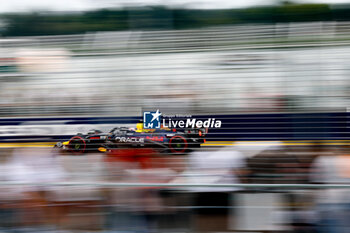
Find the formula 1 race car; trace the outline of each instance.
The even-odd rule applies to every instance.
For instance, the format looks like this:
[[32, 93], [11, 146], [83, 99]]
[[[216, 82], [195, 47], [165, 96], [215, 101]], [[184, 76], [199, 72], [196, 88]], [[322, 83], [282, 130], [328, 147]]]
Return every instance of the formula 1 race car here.
[[119, 148], [141, 148], [139, 147], [148, 148], [158, 148], [163, 152], [177, 154], [182, 154], [194, 149], [199, 148], [201, 144], [205, 142], [205, 137], [206, 129], [183, 129], [179, 130], [173, 129], [160, 129], [149, 131], [144, 131], [136, 130], [124, 127], [117, 127], [112, 129], [109, 133], [104, 133], [98, 130], [91, 130], [86, 134], [78, 134], [72, 137], [69, 141], [63, 142], [59, 142], [54, 146], [61, 149], [64, 151], [68, 151], [74, 154], [82, 154], [91, 151], [99, 151], [104, 152]]

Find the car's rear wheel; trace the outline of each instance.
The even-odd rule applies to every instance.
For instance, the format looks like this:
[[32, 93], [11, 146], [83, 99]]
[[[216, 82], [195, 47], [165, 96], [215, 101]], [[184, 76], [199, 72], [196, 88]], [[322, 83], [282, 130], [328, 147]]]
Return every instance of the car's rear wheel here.
[[169, 143], [170, 152], [176, 154], [180, 154], [185, 153], [188, 147], [188, 143], [185, 137], [177, 135], [170, 138]]
[[74, 136], [69, 142], [68, 144], [69, 150], [70, 151], [75, 154], [81, 154], [85, 152], [86, 150], [86, 143], [84, 139], [82, 137], [78, 136]]

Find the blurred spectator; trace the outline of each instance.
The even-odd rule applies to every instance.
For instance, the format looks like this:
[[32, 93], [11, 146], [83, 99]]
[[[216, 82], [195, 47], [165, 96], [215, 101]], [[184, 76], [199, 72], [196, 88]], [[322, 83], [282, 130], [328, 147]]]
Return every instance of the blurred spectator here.
[[53, 214], [53, 209], [50, 203], [51, 201], [50, 194], [55, 192], [56, 188], [54, 187], [42, 185], [42, 184], [62, 181], [65, 177], [65, 172], [58, 162], [57, 158], [51, 149], [37, 148], [16, 148], [13, 152], [10, 162], [12, 167], [10, 174], [12, 181], [35, 183], [39, 185], [26, 185], [20, 188], [18, 186], [16, 190], [20, 190], [26, 195], [20, 200], [21, 212], [21, 220], [25, 225], [29, 225], [38, 229], [44, 226], [52, 226], [55, 222]]
[[[189, 183], [198, 184], [240, 184], [240, 175], [243, 173], [246, 166], [246, 159], [244, 155], [236, 150], [231, 146], [227, 146], [217, 151], [195, 151], [189, 155], [189, 159], [187, 173]], [[231, 213], [230, 209], [234, 202], [234, 196], [232, 192], [241, 190], [241, 188], [227, 187], [218, 188], [204, 187], [190, 188], [190, 191], [194, 192], [194, 205], [196, 206], [195, 213], [197, 216], [197, 230], [210, 230], [214, 231], [227, 230], [228, 226], [228, 214]]]
[[[81, 186], [57, 186], [52, 189], [48, 198], [52, 207], [52, 214], [54, 218], [56, 226], [61, 229], [88, 230], [99, 230], [103, 225], [103, 210], [102, 206], [104, 203], [103, 193], [100, 187], [95, 185], [85, 185]], [[95, 183], [103, 182], [104, 168], [100, 154], [89, 153], [87, 156], [61, 156], [57, 157], [57, 161], [64, 171], [64, 181], [82, 183], [80, 182]]]
[[[10, 186], [3, 186], [0, 191], [1, 211], [3, 215], [1, 219], [1, 223], [2, 227], [10, 227], [14, 230], [26, 227], [26, 228], [37, 229], [50, 225], [49, 206], [46, 198], [44, 186], [26, 185], [14, 185]], [[2, 181], [14, 182], [35, 183], [58, 181], [56, 175], [60, 176], [58, 170], [54, 168], [56, 165], [50, 157], [48, 160], [44, 157], [49, 157], [51, 156], [48, 150], [27, 148], [25, 149], [16, 149], [12, 154], [7, 151], [7, 152], [1, 155], [0, 176]]]
[[[317, 193], [317, 200], [316, 198], [318, 215], [318, 226], [319, 232], [336, 233], [345, 233], [350, 231], [350, 224], [349, 220], [350, 214], [350, 189], [332, 189], [330, 188]], [[336, 155], [330, 155], [320, 156], [314, 161], [311, 176], [311, 181], [317, 184], [350, 184], [350, 158], [348, 148], [343, 151], [339, 151]]]
[[[24, 196], [20, 189], [16, 187], [10, 187], [2, 186], [0, 190], [0, 224], [1, 230], [11, 229], [15, 226], [17, 222], [16, 220], [19, 216], [19, 209], [20, 205], [19, 202]], [[11, 177], [11, 172], [15, 172], [10, 162], [11, 154], [9, 150], [2, 150], [0, 158], [0, 180], [3, 182], [10, 181], [14, 178]]]
[[254, 156], [248, 159], [247, 163], [251, 173], [249, 179], [251, 183], [274, 183], [279, 184], [284, 183], [288, 183], [292, 184], [299, 183], [303, 184], [308, 182], [309, 176], [309, 169], [314, 158], [318, 152], [308, 146], [284, 146], [280, 141], [278, 145], [265, 148]]
[[[107, 198], [109, 209], [107, 219], [107, 229], [112, 231], [133, 232], [151, 232], [157, 230], [158, 220], [164, 208], [157, 188], [133, 187], [123, 187], [119, 188], [109, 188]], [[111, 152], [107, 155], [105, 162], [107, 163], [109, 180], [116, 182], [129, 183], [163, 183], [173, 179], [175, 172], [166, 166], [167, 161], [160, 158], [158, 152], [152, 149], [133, 149], [118, 149]], [[162, 162], [158, 163], [160, 159]]]

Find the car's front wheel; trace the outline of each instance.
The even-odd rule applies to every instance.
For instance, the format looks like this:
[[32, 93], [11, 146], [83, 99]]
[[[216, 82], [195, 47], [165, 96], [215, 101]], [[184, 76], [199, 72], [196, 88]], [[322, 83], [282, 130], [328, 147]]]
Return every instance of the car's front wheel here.
[[174, 136], [169, 139], [169, 148], [171, 153], [176, 154], [181, 154], [185, 153], [188, 148], [188, 142], [186, 138], [182, 136], [178, 135]]
[[71, 138], [68, 144], [69, 151], [70, 151], [75, 154], [81, 154], [85, 152], [86, 150], [86, 142], [82, 137], [78, 136], [73, 136], [75, 137]]

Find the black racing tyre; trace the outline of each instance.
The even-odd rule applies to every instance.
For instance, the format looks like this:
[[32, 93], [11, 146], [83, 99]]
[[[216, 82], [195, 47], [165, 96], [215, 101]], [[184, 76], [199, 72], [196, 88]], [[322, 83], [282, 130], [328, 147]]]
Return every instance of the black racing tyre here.
[[182, 136], [178, 135], [171, 137], [169, 141], [169, 148], [171, 153], [177, 154], [181, 154], [186, 152], [188, 148], [188, 142], [186, 138]]
[[75, 154], [81, 154], [85, 152], [86, 150], [86, 143], [84, 139], [82, 137], [78, 136], [73, 136], [75, 137], [71, 138], [68, 144], [69, 151]]

